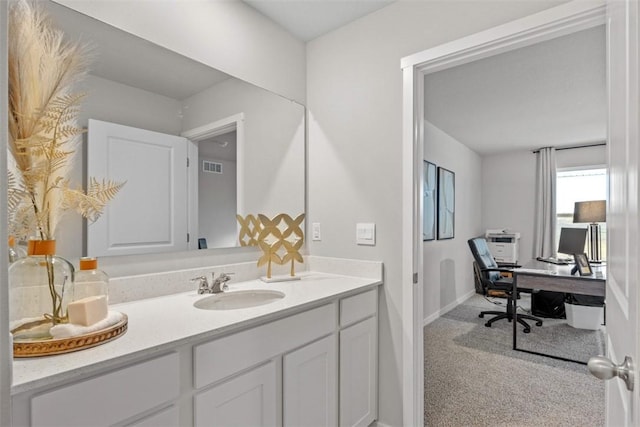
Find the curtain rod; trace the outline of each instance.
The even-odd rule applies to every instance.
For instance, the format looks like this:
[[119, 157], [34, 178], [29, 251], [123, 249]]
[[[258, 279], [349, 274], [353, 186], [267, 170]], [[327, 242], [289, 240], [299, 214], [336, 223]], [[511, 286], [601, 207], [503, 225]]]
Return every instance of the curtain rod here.
[[[607, 142], [601, 142], [599, 143], [587, 144], [572, 146], [556, 148], [556, 151], [567, 150], [580, 148], [584, 148], [600, 146], [605, 146]], [[539, 149], [535, 149], [537, 150], [532, 151], [533, 154], [537, 153], [541, 150]]]

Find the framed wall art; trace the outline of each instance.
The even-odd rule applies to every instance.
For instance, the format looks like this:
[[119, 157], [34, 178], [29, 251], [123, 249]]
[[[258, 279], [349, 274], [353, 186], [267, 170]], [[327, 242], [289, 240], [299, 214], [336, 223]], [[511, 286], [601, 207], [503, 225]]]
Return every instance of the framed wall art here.
[[442, 167], [437, 167], [438, 177], [437, 181], [438, 189], [437, 218], [437, 239], [450, 239], [454, 238], [455, 228], [455, 173]]
[[437, 202], [436, 198], [437, 190], [437, 172], [436, 165], [428, 161], [424, 161], [423, 176], [423, 241], [436, 240], [436, 212]]

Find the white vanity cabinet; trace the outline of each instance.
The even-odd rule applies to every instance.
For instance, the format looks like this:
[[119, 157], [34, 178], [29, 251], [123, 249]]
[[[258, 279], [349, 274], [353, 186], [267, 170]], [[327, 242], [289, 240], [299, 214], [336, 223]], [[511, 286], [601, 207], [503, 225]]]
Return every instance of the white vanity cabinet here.
[[157, 411], [141, 419], [129, 424], [126, 424], [126, 427], [165, 427], [180, 426], [179, 415], [179, 407], [175, 404]]
[[291, 310], [285, 314], [250, 319], [242, 326], [234, 327], [166, 345], [132, 361], [111, 364], [112, 369], [88, 370], [58, 382], [53, 382], [13, 395], [13, 427], [42, 426], [118, 426], [140, 427], [203, 426], [210, 427], [234, 425], [259, 426], [367, 426], [377, 419], [377, 287], [346, 296], [329, 298]]
[[177, 417], [167, 416], [167, 404], [177, 399], [180, 393], [180, 374], [179, 357], [177, 353], [173, 352], [168, 354], [106, 373], [36, 394], [25, 399], [14, 400], [13, 427], [30, 425], [39, 427], [50, 426], [80, 427], [91, 426], [113, 426], [143, 414], [145, 418], [157, 416], [169, 421], [176, 420], [175, 424], [163, 424], [167, 426], [178, 426]]
[[306, 425], [313, 426], [336, 426], [337, 416], [337, 352], [336, 335], [331, 335], [285, 355], [283, 359], [283, 426], [288, 427], [294, 427]]
[[271, 361], [263, 365], [221, 383], [209, 389], [199, 393], [194, 398], [194, 426], [201, 427], [238, 425], [236, 426], [277, 426], [277, 371], [275, 362]]
[[377, 356], [378, 352], [377, 337], [377, 290], [372, 290], [361, 294], [341, 300], [340, 315], [340, 393], [340, 426], [367, 426], [377, 418]]
[[[330, 303], [307, 311], [207, 342], [194, 347], [194, 387], [204, 390], [194, 396], [195, 425], [204, 427], [235, 425], [266, 426], [285, 425], [299, 426], [302, 419], [306, 425], [335, 425], [337, 401], [336, 396], [337, 370], [336, 340], [337, 314], [336, 303]], [[305, 408], [310, 408], [310, 413], [305, 413]], [[289, 401], [290, 396], [296, 397], [293, 401]]]

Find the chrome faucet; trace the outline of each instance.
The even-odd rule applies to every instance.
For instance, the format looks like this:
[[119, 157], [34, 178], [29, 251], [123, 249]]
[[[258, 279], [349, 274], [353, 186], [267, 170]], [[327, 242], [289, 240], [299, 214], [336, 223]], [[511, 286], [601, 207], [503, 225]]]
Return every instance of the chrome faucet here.
[[198, 288], [197, 290], [198, 294], [203, 294], [210, 293], [214, 294], [221, 293], [229, 289], [226, 283], [231, 279], [230, 275], [234, 273], [221, 273], [219, 277], [215, 279], [215, 273], [212, 273], [212, 278], [213, 282], [210, 286], [206, 276], [201, 276], [191, 279], [191, 282], [198, 282]]

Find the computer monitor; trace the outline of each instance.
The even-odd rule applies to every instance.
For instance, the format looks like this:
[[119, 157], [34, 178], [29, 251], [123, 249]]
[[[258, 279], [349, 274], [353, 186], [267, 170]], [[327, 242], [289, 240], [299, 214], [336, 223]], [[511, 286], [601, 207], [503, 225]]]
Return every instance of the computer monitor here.
[[563, 228], [561, 230], [558, 248], [558, 253], [562, 253], [567, 255], [580, 254], [584, 253], [587, 233], [587, 228]]

